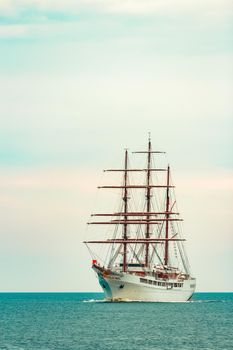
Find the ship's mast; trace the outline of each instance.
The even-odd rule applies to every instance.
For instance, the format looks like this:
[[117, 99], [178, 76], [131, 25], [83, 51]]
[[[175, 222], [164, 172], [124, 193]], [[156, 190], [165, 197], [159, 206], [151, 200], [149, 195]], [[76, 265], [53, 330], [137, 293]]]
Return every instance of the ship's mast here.
[[[150, 136], [149, 134], [148, 148], [147, 167], [147, 181], [146, 200], [146, 212], [149, 213], [150, 213], [151, 209], [151, 193], [150, 180], [151, 170], [150, 172], [151, 166], [151, 141]], [[146, 230], [145, 235], [146, 239], [149, 239], [150, 237], [150, 225], [149, 221], [150, 217], [148, 213], [146, 219], [147, 217], [148, 222], [146, 226]], [[145, 266], [148, 266], [149, 250], [149, 243], [146, 243], [145, 248]]]
[[[169, 238], [169, 221], [181, 221], [183, 220], [173, 216], [180, 213], [173, 212], [170, 206], [170, 194], [169, 189], [173, 187], [170, 183], [170, 167], [166, 168], [152, 168], [152, 154], [165, 153], [160, 151], [152, 151], [151, 141], [149, 136], [148, 149], [145, 151], [138, 151], [133, 153], [147, 154], [147, 167], [140, 169], [137, 168], [129, 169], [128, 158], [128, 150], [125, 150], [124, 169], [107, 169], [103, 171], [112, 172], [123, 172], [124, 176], [122, 185], [114, 185], [100, 186], [97, 188], [110, 189], [122, 189], [123, 208], [122, 212], [92, 214], [92, 216], [103, 217], [114, 217], [116, 218], [105, 221], [98, 221], [90, 222], [87, 224], [104, 225], [122, 225], [122, 231], [121, 238], [114, 237], [113, 239], [85, 241], [86, 244], [120, 244], [123, 248], [123, 259], [122, 264], [123, 272], [128, 271], [127, 250], [128, 246], [134, 244], [145, 245], [145, 256], [143, 259], [147, 268], [150, 260], [149, 252], [150, 253], [149, 245], [164, 244], [165, 248], [164, 255], [164, 265], [168, 265], [169, 261], [169, 241], [184, 241], [184, 239], [178, 238], [174, 235]], [[139, 189], [145, 189], [146, 197], [146, 211], [129, 211], [128, 204], [129, 199], [128, 194], [129, 190], [136, 190]], [[151, 194], [153, 188], [162, 188], [166, 189], [166, 198], [165, 211], [151, 211]], [[145, 172], [146, 176], [146, 184], [129, 184], [128, 172]], [[145, 225], [144, 237], [129, 237], [128, 229], [129, 225]], [[166, 184], [159, 184], [153, 185], [151, 179], [151, 174], [154, 172], [159, 172], [163, 171], [167, 173], [167, 179]], [[151, 238], [151, 232], [150, 232], [152, 225], [159, 225], [165, 223], [165, 237]]]
[[126, 241], [128, 237], [127, 235], [128, 227], [127, 221], [128, 215], [127, 217], [128, 207], [128, 170], [128, 151], [126, 148], [125, 153], [125, 158], [124, 177], [124, 193], [123, 197], [124, 205], [124, 218], [125, 222], [123, 228], [123, 241], [124, 239], [123, 248], [123, 271], [126, 272], [127, 268], [127, 243]]
[[167, 182], [166, 199], [166, 218], [167, 220], [165, 222], [165, 248], [164, 261], [164, 265], [166, 266], [168, 265], [169, 253], [169, 245], [168, 247], [169, 242], [168, 238], [169, 234], [169, 214], [170, 200], [169, 196], [170, 180], [170, 167], [168, 164], [167, 173]]

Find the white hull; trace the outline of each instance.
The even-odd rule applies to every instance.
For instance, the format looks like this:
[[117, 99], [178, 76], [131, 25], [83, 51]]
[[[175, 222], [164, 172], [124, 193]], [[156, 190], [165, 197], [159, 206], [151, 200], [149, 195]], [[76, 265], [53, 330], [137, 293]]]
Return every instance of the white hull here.
[[[105, 294], [106, 300], [117, 301], [136, 301], [159, 302], [181, 302], [188, 301], [191, 297], [194, 292], [195, 288], [195, 279], [190, 279], [182, 281], [183, 282], [178, 284], [183, 286], [181, 287], [177, 287], [178, 283], [174, 280], [170, 280], [166, 282], [158, 282], [165, 285], [158, 286], [160, 285], [147, 284], [150, 283], [158, 283], [151, 277], [142, 278], [138, 276], [126, 273], [123, 273], [119, 276], [106, 276], [97, 272], [98, 276], [99, 282]], [[147, 281], [146, 283], [141, 280]]]

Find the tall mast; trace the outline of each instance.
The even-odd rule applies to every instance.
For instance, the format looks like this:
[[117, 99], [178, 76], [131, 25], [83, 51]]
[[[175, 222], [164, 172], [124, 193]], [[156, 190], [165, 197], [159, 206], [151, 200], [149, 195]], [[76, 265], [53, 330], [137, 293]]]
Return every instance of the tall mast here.
[[[121, 239], [114, 238], [105, 240], [85, 241], [85, 243], [98, 244], [106, 243], [107, 244], [119, 244], [123, 247], [122, 260], [123, 271], [126, 272], [128, 268], [127, 255], [127, 249], [128, 245], [133, 243], [138, 244], [145, 244], [145, 265], [148, 267], [150, 260], [150, 244], [164, 244], [164, 265], [168, 265], [169, 261], [169, 241], [183, 241], [183, 239], [177, 239], [176, 234], [169, 238], [169, 221], [181, 221], [183, 220], [173, 216], [180, 214], [172, 211], [173, 206], [170, 206], [170, 188], [176, 187], [170, 184], [170, 167], [164, 168], [152, 168], [152, 153], [166, 153], [159, 151], [152, 151], [151, 141], [149, 135], [148, 149], [145, 151], [138, 151], [133, 153], [147, 154], [147, 167], [140, 169], [128, 169], [128, 151], [125, 149], [125, 156], [124, 167], [121, 169], [107, 169], [103, 171], [124, 172], [123, 183], [119, 186], [115, 185], [101, 186], [97, 188], [110, 189], [122, 189], [123, 208], [121, 212], [96, 214], [92, 214], [92, 216], [103, 217], [115, 217], [117, 218], [106, 221], [98, 221], [90, 222], [87, 224], [108, 225], [122, 225]], [[128, 204], [128, 193], [130, 189], [146, 189], [146, 210], [141, 212], [133, 211], [129, 211]], [[165, 210], [156, 212], [151, 212], [151, 196], [153, 188], [166, 188]], [[136, 172], [146, 172], [146, 184], [129, 185], [129, 178], [128, 173], [133, 171]], [[144, 237], [143, 239], [136, 237], [130, 239], [128, 229], [129, 225], [145, 225]], [[167, 174], [167, 179], [166, 184], [153, 185], [151, 179], [151, 173], [165, 171]], [[152, 225], [163, 225], [165, 222], [165, 237], [161, 238], [153, 239], [150, 238]]]
[[[128, 170], [127, 172], [128, 166], [128, 151], [126, 148], [125, 153], [125, 157], [124, 176], [124, 193], [123, 197], [124, 205], [124, 218], [125, 222], [123, 228], [123, 240], [126, 241], [128, 237], [127, 236], [128, 226], [127, 222], [128, 202]], [[126, 272], [127, 268], [127, 244], [125, 241], [123, 244], [123, 271]]]
[[[151, 142], [150, 135], [149, 133], [148, 148], [147, 167], [147, 182], [146, 201], [146, 207], [147, 205], [146, 212], [149, 213], [150, 213], [151, 209], [151, 193], [150, 180], [151, 170], [150, 172], [151, 166]], [[146, 239], [149, 239], [150, 237], [150, 225], [149, 221], [150, 217], [148, 213], [147, 217], [148, 223], [146, 226], [146, 230], [145, 235]], [[145, 250], [145, 266], [148, 266], [149, 250], [149, 243], [146, 243]]]
[[167, 173], [167, 182], [166, 199], [166, 217], [165, 232], [165, 250], [164, 261], [164, 265], [168, 265], [169, 253], [168, 241], [169, 227], [169, 214], [170, 200], [169, 196], [170, 180], [170, 167], [168, 164]]

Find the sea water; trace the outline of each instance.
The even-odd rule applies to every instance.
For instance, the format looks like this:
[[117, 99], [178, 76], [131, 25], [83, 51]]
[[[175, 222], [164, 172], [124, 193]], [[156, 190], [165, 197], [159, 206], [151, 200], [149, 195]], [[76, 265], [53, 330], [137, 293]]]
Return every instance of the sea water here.
[[103, 302], [103, 295], [92, 293], [0, 293], [0, 349], [9, 350], [125, 350], [185, 349], [195, 349], [210, 350], [233, 349], [233, 293], [196, 293], [190, 302], [179, 303], [123, 302], [114, 303], [108, 302]]

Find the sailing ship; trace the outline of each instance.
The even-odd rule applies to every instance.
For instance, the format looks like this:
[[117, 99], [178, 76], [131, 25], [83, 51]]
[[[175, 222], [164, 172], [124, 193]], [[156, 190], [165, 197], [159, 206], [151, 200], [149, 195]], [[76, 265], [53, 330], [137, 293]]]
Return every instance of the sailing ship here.
[[[120, 169], [108, 169], [103, 171], [112, 172], [118, 172], [122, 174], [122, 181], [120, 185], [102, 186], [98, 188], [111, 189], [118, 189], [121, 194], [119, 211], [111, 213], [91, 214], [97, 218], [106, 217], [105, 221], [94, 221], [87, 224], [92, 225], [108, 225], [108, 239], [89, 240], [85, 242], [92, 256], [92, 268], [98, 277], [99, 283], [104, 292], [106, 300], [115, 301], [141, 301], [164, 302], [180, 302], [189, 300], [195, 291], [196, 279], [191, 276], [190, 267], [185, 250], [181, 224], [182, 220], [178, 211], [171, 176], [170, 166], [158, 167], [155, 158], [166, 152], [152, 150], [151, 140], [149, 135], [147, 151], [132, 152], [138, 154], [146, 155], [146, 166], [139, 168], [130, 168], [129, 163], [129, 151], [125, 149], [124, 160], [124, 166]], [[138, 173], [143, 174], [144, 181], [138, 184], [132, 183], [132, 175]], [[107, 247], [106, 254], [99, 256], [93, 247]], [[142, 195], [142, 200], [132, 201], [134, 193], [140, 191]], [[161, 174], [163, 179], [161, 184]]]

